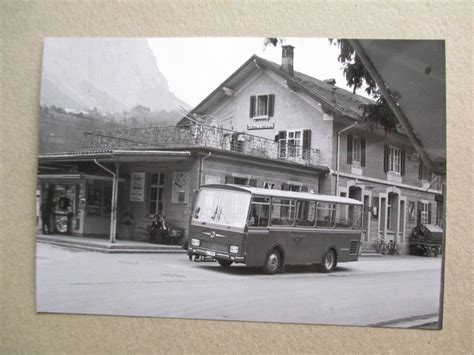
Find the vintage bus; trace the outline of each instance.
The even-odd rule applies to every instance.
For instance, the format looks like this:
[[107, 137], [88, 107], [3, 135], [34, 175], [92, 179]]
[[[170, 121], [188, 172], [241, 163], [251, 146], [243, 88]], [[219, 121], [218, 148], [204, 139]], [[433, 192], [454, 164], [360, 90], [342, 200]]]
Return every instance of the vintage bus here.
[[283, 271], [285, 265], [317, 264], [320, 270], [327, 273], [333, 271], [338, 262], [358, 261], [361, 234], [362, 203], [354, 199], [309, 193], [256, 188], [246, 186], [213, 184], [202, 186], [195, 199], [190, 225], [188, 249], [188, 254], [215, 257], [221, 266], [227, 267], [234, 263], [243, 263], [249, 266], [262, 266], [265, 273], [272, 274]]

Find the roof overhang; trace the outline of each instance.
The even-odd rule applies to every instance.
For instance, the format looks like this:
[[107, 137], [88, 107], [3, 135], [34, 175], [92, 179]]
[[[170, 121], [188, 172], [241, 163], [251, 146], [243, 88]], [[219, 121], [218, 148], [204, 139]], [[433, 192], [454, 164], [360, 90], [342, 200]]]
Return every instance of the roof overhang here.
[[[360, 58], [378, 86], [382, 89], [384, 83], [393, 92], [395, 91], [401, 95], [397, 102], [388, 102], [396, 117], [425, 164], [437, 175], [446, 175], [446, 91], [445, 44], [444, 40], [350, 40]], [[384, 97], [389, 101], [393, 101], [385, 92]]]
[[97, 160], [115, 162], [124, 162], [149, 160], [183, 160], [188, 159], [191, 155], [191, 151], [179, 151], [157, 150], [105, 150], [103, 151], [86, 151], [68, 152], [47, 154], [39, 155], [38, 158], [40, 163], [64, 161], [92, 161]]

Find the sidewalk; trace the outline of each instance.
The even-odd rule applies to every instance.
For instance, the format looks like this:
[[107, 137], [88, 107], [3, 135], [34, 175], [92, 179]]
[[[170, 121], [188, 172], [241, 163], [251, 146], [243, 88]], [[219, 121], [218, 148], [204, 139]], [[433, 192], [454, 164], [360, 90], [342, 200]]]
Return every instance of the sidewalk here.
[[71, 235], [47, 234], [42, 234], [39, 231], [36, 238], [37, 242], [38, 242], [85, 250], [108, 253], [186, 253], [180, 245], [171, 245], [153, 244], [139, 241], [123, 240], [118, 240], [114, 243], [110, 243], [109, 239], [75, 236]]

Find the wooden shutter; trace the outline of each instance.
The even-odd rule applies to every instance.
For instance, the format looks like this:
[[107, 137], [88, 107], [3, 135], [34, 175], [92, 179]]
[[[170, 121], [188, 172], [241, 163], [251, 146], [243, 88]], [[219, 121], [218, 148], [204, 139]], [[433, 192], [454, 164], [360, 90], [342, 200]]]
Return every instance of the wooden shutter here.
[[301, 189], [302, 192], [308, 192], [309, 191], [307, 186], [302, 186]]
[[256, 96], [250, 96], [250, 118], [253, 118], [255, 115], [255, 110]]
[[400, 170], [400, 174], [403, 176], [405, 173], [405, 151], [402, 147], [401, 151], [401, 155]]
[[225, 175], [225, 184], [233, 184], [234, 182], [234, 180], [232, 176], [227, 175], [226, 177]]
[[428, 224], [431, 224], [432, 212], [432, 204], [430, 203], [428, 203]]
[[274, 115], [274, 110], [275, 96], [274, 94], [270, 94], [269, 97], [269, 103], [268, 116], [271, 117]]
[[253, 187], [257, 187], [257, 180], [255, 179], [249, 179], [249, 186]]
[[305, 159], [309, 159], [311, 155], [311, 130], [308, 129], [303, 131], [303, 158]]
[[364, 167], [365, 167], [365, 163], [366, 161], [365, 156], [366, 146], [366, 142], [365, 138], [361, 138], [360, 142], [361, 146], [361, 166]]
[[284, 191], [289, 191], [289, 185], [287, 183], [283, 183], [282, 186], [281, 190], [282, 189]]
[[352, 134], [347, 134], [347, 162], [348, 164], [352, 164], [352, 158], [353, 138]]
[[419, 166], [419, 180], [422, 180], [423, 178], [423, 163], [420, 159]]
[[285, 131], [279, 131], [278, 136], [279, 141], [281, 139], [286, 139], [287, 132]]
[[390, 150], [388, 145], [384, 145], [384, 172], [388, 172], [389, 168], [389, 158]]
[[421, 223], [421, 216], [422, 208], [422, 204], [421, 202], [417, 202], [417, 225], [420, 225]]

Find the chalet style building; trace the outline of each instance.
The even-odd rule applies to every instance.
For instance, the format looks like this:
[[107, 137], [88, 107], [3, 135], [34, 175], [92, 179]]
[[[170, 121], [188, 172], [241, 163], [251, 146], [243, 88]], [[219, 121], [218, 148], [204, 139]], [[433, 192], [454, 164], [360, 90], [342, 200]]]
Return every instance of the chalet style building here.
[[409, 233], [417, 223], [441, 224], [442, 217], [441, 187], [438, 181], [423, 165], [407, 137], [401, 132], [390, 132], [380, 127], [368, 126], [362, 123], [363, 106], [374, 102], [368, 99], [337, 87], [334, 80], [318, 80], [293, 69], [293, 46], [283, 46], [280, 65], [254, 55], [180, 121], [177, 126], [136, 129], [126, 129], [89, 133], [85, 135], [84, 149], [75, 152], [47, 154], [39, 156], [39, 179], [43, 195], [69, 194], [74, 214], [70, 234], [108, 236], [112, 206], [117, 208], [117, 233], [121, 237], [121, 226], [124, 216], [132, 216], [137, 226], [147, 224], [154, 214], [164, 214], [169, 222], [187, 231], [194, 193], [202, 184], [215, 183], [241, 184], [265, 188], [310, 192], [351, 197], [364, 203], [363, 246], [368, 247], [380, 238], [397, 241], [402, 251], [407, 249]]

